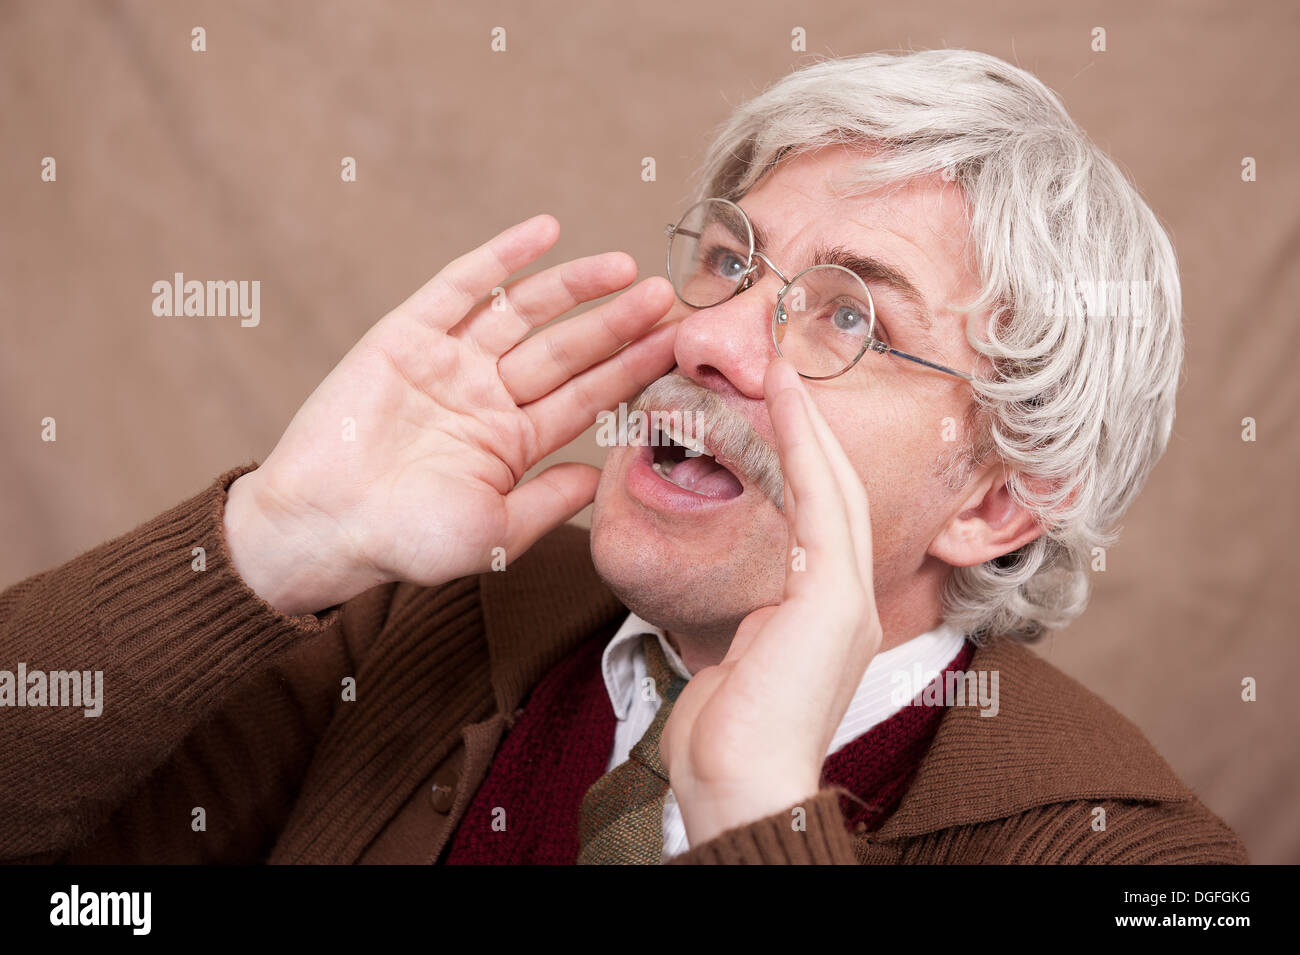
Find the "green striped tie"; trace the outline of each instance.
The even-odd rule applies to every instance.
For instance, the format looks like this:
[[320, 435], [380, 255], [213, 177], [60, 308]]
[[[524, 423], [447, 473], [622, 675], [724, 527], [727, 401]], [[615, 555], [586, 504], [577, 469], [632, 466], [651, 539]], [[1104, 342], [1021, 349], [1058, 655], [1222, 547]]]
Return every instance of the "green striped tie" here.
[[580, 811], [578, 864], [660, 864], [663, 839], [662, 819], [664, 800], [669, 788], [667, 771], [662, 764], [659, 751], [660, 737], [672, 706], [686, 682], [671, 669], [655, 634], [642, 634], [647, 672], [662, 700], [653, 720], [643, 736], [630, 751], [629, 758], [596, 781], [584, 796]]

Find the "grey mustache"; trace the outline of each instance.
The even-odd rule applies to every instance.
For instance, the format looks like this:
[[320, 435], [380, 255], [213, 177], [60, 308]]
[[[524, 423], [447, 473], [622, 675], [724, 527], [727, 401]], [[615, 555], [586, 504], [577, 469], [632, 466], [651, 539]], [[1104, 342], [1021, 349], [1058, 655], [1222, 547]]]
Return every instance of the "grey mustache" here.
[[703, 424], [706, 433], [698, 435], [717, 456], [733, 462], [738, 477], [753, 482], [779, 510], [784, 511], [784, 480], [777, 451], [756, 432], [745, 418], [727, 405], [714, 393], [678, 373], [669, 373], [646, 386], [632, 403], [631, 410], [645, 412], [670, 410], [683, 412]]

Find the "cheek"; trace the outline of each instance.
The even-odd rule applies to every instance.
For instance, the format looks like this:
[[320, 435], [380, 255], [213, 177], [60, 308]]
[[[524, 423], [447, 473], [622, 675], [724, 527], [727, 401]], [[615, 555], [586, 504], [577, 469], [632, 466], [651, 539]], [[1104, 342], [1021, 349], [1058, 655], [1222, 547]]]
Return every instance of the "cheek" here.
[[604, 523], [604, 519], [612, 513], [616, 514], [619, 510], [618, 506], [622, 473], [628, 448], [615, 447], [610, 449], [603, 465], [594, 498], [590, 526], [591, 531], [594, 536]]
[[596, 501], [600, 500], [602, 496], [606, 496], [614, 493], [621, 489], [623, 477], [632, 460], [633, 455], [640, 452], [640, 448], [620, 444], [609, 447], [605, 460], [601, 466], [601, 474], [596, 493]]
[[860, 431], [840, 438], [841, 444], [866, 488], [874, 527], [884, 525], [877, 533], [888, 535], [901, 531], [911, 521], [923, 520], [923, 514], [937, 504], [943, 485], [936, 475], [936, 464], [944, 452], [956, 447], [955, 443], [944, 443], [941, 438], [943, 416], [895, 402], [885, 401], [874, 405], [880, 412], [869, 416]]
[[842, 418], [860, 421], [861, 427], [849, 434], [837, 433], [840, 444], [859, 476], [874, 496], [901, 484], [907, 484], [921, 455], [922, 438], [915, 430], [916, 420], [901, 421], [887, 403], [874, 402], [861, 406], [871, 409], [864, 414], [861, 410], [845, 412]]
[[615, 474], [619, 471], [621, 460], [620, 454], [624, 449], [615, 446], [609, 450], [602, 466], [595, 496], [595, 502], [597, 507], [615, 486]]

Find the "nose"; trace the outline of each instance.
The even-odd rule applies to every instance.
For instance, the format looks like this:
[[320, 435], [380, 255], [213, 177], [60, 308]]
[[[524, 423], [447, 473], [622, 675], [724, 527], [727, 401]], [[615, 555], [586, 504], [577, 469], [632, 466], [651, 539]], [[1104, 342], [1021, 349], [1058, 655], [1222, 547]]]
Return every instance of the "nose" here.
[[718, 305], [688, 312], [679, 324], [674, 347], [676, 363], [680, 372], [698, 383], [715, 391], [724, 392], [729, 388], [747, 398], [763, 401], [763, 379], [767, 366], [777, 355], [771, 333], [772, 310], [782, 282], [765, 268], [754, 276], [750, 287]]

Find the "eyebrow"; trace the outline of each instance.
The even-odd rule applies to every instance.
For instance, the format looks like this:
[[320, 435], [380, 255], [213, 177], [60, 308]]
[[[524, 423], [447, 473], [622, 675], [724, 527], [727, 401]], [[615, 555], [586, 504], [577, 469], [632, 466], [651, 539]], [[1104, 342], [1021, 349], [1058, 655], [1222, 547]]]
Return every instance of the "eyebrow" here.
[[[858, 275], [870, 289], [883, 285], [891, 289], [907, 303], [918, 322], [923, 345], [933, 353], [939, 353], [939, 348], [933, 336], [933, 317], [923, 294], [903, 271], [876, 257], [860, 254], [839, 246], [818, 245], [814, 248], [812, 265], [838, 265]], [[766, 253], [769, 247], [766, 234], [750, 217], [756, 248]]]

